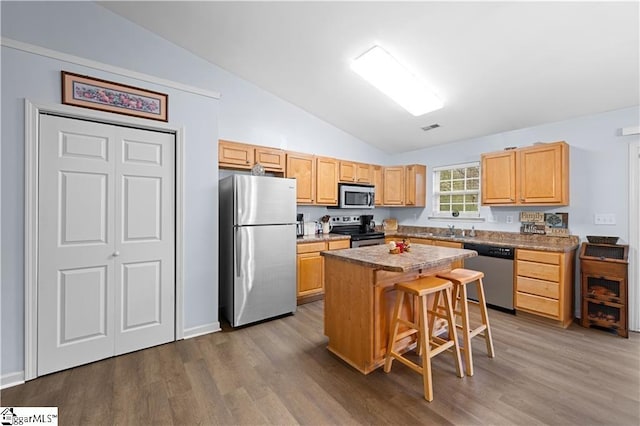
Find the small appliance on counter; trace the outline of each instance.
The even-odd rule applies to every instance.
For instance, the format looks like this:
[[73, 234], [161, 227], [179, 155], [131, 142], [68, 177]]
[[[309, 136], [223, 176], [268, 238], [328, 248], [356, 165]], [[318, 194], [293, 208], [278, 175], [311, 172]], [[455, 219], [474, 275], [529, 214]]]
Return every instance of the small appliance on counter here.
[[304, 236], [305, 232], [304, 227], [304, 214], [300, 213], [297, 213], [296, 232], [297, 237], [301, 237]]
[[375, 223], [373, 220], [374, 215], [361, 215], [360, 218], [360, 232], [363, 233], [367, 233], [374, 232], [375, 230]]
[[304, 222], [304, 235], [308, 236], [311, 235], [315, 235], [317, 232], [317, 224], [314, 220], [313, 222]]

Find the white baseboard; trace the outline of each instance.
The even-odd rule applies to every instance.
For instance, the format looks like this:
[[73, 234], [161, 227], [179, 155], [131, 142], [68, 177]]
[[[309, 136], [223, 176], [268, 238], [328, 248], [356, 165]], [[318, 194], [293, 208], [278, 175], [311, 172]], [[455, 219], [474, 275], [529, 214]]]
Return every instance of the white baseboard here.
[[186, 339], [193, 338], [202, 335], [220, 331], [221, 329], [219, 320], [218, 322], [213, 323], [195, 327], [184, 330], [183, 338]]
[[15, 372], [3, 375], [0, 378], [0, 389], [3, 389], [19, 385], [24, 383], [24, 374], [23, 370], [18, 372]]

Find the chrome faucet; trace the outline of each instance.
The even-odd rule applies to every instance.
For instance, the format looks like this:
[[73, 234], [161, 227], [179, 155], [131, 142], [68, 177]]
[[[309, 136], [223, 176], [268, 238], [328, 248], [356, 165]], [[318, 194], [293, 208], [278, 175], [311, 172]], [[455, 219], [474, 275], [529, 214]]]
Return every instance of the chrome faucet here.
[[455, 225], [448, 225], [449, 233], [448, 231], [448, 236], [455, 236], [455, 230], [454, 232]]

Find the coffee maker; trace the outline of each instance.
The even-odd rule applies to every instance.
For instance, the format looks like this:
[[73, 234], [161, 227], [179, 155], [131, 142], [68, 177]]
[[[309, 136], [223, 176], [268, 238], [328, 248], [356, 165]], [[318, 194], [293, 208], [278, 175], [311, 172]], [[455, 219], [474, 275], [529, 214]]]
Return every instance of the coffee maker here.
[[374, 215], [361, 215], [360, 218], [360, 232], [363, 233], [370, 233], [375, 231], [375, 223], [373, 220]]
[[304, 236], [304, 221], [303, 217], [304, 215], [300, 213], [297, 214], [296, 233], [297, 237], [301, 237]]

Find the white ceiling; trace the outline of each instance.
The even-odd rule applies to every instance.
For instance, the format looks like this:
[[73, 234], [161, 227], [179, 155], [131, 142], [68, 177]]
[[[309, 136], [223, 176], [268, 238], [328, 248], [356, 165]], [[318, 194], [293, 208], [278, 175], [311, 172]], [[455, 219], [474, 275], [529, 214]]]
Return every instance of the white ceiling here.
[[[640, 104], [640, 23], [638, 2], [305, 2], [129, 2], [100, 2], [103, 6], [172, 42], [282, 98], [366, 142], [391, 153], [401, 152]], [[350, 61], [377, 43], [437, 89], [446, 106], [442, 109], [419, 117], [413, 117], [364, 81], [349, 68]], [[420, 128], [433, 123], [441, 124], [440, 128], [425, 132]]]

